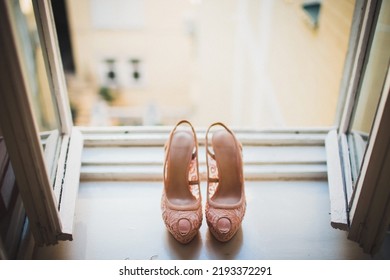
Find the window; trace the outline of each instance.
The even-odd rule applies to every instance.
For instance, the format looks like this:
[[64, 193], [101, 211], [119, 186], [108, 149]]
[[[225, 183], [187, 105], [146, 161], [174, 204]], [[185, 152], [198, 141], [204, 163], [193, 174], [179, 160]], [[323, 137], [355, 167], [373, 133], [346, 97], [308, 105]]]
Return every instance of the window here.
[[107, 87], [111, 87], [116, 88], [119, 84], [117, 70], [117, 63], [116, 59], [112, 58], [108, 58], [102, 61], [102, 68], [103, 68], [101, 80], [103, 85]]
[[319, 18], [321, 7], [321, 1], [307, 1], [303, 3], [302, 4], [302, 8], [306, 15], [309, 22], [313, 28], [317, 28], [319, 23]]
[[365, 60], [362, 78], [360, 79], [357, 90], [356, 103], [350, 123], [349, 127], [348, 138], [349, 143], [354, 146], [355, 154], [351, 154], [351, 158], [353, 181], [356, 182], [362, 161], [364, 152], [374, 121], [376, 111], [381, 97], [387, 91], [384, 87], [389, 66], [390, 50], [389, 46], [390, 38], [389, 30], [390, 26], [390, 13], [386, 11], [390, 8], [389, 1], [383, 1], [373, 31], [369, 42], [368, 55]]
[[144, 82], [144, 76], [145, 74], [143, 70], [144, 66], [144, 64], [142, 60], [138, 58], [133, 58], [129, 60], [129, 66], [130, 70], [129, 81], [130, 86], [139, 86], [143, 84]]
[[94, 28], [99, 29], [105, 30], [110, 29], [136, 29], [142, 27], [144, 20], [143, 16], [143, 12], [144, 0], [114, 0], [110, 1], [98, 0], [92, 0], [91, 3], [92, 10], [91, 11], [91, 15], [93, 26]]
[[61, 62], [57, 46], [50, 5], [50, 1], [2, 1], [0, 11], [1, 17], [0, 51], [1, 61], [0, 74], [4, 80], [1, 84], [1, 126], [6, 144], [13, 166], [19, 189], [28, 218], [29, 227], [37, 244], [56, 244], [58, 239], [72, 239], [73, 213], [77, 192], [82, 144], [81, 134], [73, 128], [72, 124]]
[[374, 253], [378, 250], [390, 223], [390, 213], [389, 202], [390, 192], [388, 187], [390, 159], [389, 147], [390, 139], [389, 135], [390, 105], [389, 93], [390, 89], [390, 51], [389, 47], [390, 37], [390, 0], [373, 1], [369, 9], [374, 13], [372, 30], [368, 42], [367, 54], [363, 63], [364, 71], [358, 82], [357, 98], [355, 102], [353, 116], [350, 121], [348, 133], [348, 137], [354, 146], [351, 153], [351, 163], [353, 196], [349, 206], [350, 226], [349, 238], [360, 243], [366, 252]]
[[[349, 80], [346, 100], [338, 132], [334, 131], [330, 132], [327, 140], [330, 189], [332, 204], [332, 226], [349, 230], [349, 238], [360, 243], [366, 252], [375, 253], [378, 249], [390, 223], [390, 214], [388, 200], [390, 194], [387, 186], [388, 178], [385, 170], [388, 170], [389, 158], [389, 138], [388, 131], [385, 127], [389, 125], [389, 86], [390, 82], [389, 69], [390, 64], [389, 35], [390, 18], [389, 9], [390, 1], [368, 1], [367, 3], [357, 2], [355, 13], [355, 30], [356, 34], [351, 37], [350, 59], [346, 69], [349, 73], [345, 73], [345, 78]], [[337, 157], [341, 158], [334, 162]]]

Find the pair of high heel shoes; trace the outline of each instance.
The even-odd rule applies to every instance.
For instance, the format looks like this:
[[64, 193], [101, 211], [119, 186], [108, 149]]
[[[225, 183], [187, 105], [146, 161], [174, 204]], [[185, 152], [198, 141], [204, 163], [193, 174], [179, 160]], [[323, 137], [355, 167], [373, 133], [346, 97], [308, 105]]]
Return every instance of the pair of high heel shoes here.
[[[162, 216], [167, 228], [176, 240], [183, 244], [189, 243], [196, 235], [202, 223], [202, 210], [198, 158], [198, 144], [195, 131], [190, 122], [183, 120], [178, 123], [172, 131], [165, 147], [164, 178], [164, 187], [161, 204]], [[222, 242], [229, 241], [239, 229], [245, 213], [246, 205], [244, 186], [242, 155], [242, 147], [232, 131], [221, 123], [214, 123], [207, 129], [206, 136], [207, 190], [207, 199], [205, 209], [206, 218], [210, 231], [216, 239]], [[209, 145], [208, 136], [213, 127], [219, 127], [218, 131], [213, 129], [210, 148]], [[191, 129], [186, 129], [186, 125]]]

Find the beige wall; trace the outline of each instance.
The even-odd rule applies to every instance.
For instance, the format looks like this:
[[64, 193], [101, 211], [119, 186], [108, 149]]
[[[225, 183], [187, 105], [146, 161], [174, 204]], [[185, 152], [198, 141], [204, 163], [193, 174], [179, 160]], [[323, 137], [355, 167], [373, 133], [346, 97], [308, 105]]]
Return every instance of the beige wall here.
[[302, 18], [302, 14], [299, 7], [300, 1], [293, 1], [289, 3], [285, 1], [278, 1], [275, 10], [275, 23], [272, 35], [272, 48], [269, 61], [269, 66], [276, 95], [285, 123], [292, 126], [303, 125], [308, 126], [329, 125], [333, 124], [344, 62], [348, 46], [349, 34], [354, 5], [354, 1], [342, 0], [324, 0], [321, 9], [318, 28], [314, 30], [310, 28]]
[[69, 0], [67, 6], [70, 20], [72, 41], [74, 51], [78, 84], [81, 81], [89, 83], [89, 90], [82, 86], [76, 95], [81, 99], [80, 94], [90, 95], [92, 99], [93, 92], [97, 93], [101, 83], [99, 79], [99, 70], [103, 61], [108, 58], [114, 58], [125, 64], [132, 58], [138, 58], [142, 60], [145, 78], [140, 86], [121, 85], [119, 89], [120, 95], [115, 105], [126, 107], [134, 107], [154, 105], [169, 116], [177, 114], [180, 118], [183, 111], [186, 115], [191, 109], [191, 102], [189, 93], [193, 54], [191, 48], [192, 42], [191, 36], [186, 32], [185, 17], [190, 8], [190, 2], [179, 0], [170, 0], [170, 5], [166, 5], [165, 1], [144, 0], [144, 25], [138, 28], [123, 30], [107, 30], [94, 28], [92, 24], [91, 11], [91, 2], [86, 0], [79, 1]]
[[308, 24], [301, 8], [302, 1], [232, 1], [221, 1], [204, 1], [200, 15], [198, 85], [196, 118], [200, 124], [219, 119], [241, 127], [328, 126], [333, 125], [344, 61], [348, 46], [349, 33], [355, 1], [323, 0], [318, 28], [314, 29]]
[[232, 116], [232, 93], [234, 66], [234, 46], [235, 24], [234, 20], [236, 4], [236, 0], [219, 1], [203, 1], [198, 8], [196, 15], [197, 25], [198, 23], [196, 52], [197, 58], [195, 65], [193, 88], [192, 94], [194, 101], [194, 115], [193, 117], [195, 124], [206, 126], [211, 123], [216, 121], [231, 122]]
[[[96, 92], [98, 87], [98, 62], [108, 56], [127, 57], [137, 56], [144, 60], [145, 78], [144, 86], [137, 88], [124, 88], [116, 105], [137, 107], [153, 105], [162, 115], [163, 124], [172, 124], [184, 116], [198, 125], [205, 126], [214, 121], [223, 121], [231, 125], [246, 127], [277, 127], [328, 126], [333, 124], [344, 62], [348, 46], [349, 32], [355, 0], [323, 0], [318, 29], [313, 29], [306, 21], [300, 5], [304, 1], [270, 0], [219, 0], [195, 1], [173, 0], [168, 1], [144, 0], [144, 28], [125, 31], [121, 30], [107, 31], [93, 29], [91, 23], [89, 1], [68, 0], [68, 5], [78, 78], [87, 81], [92, 81]], [[186, 31], [189, 26], [194, 28], [192, 34]]]

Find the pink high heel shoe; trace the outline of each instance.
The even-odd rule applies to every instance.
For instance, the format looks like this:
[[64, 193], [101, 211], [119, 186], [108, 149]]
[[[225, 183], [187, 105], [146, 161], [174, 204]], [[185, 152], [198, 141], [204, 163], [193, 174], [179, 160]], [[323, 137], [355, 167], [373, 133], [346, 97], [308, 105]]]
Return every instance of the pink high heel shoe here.
[[[214, 123], [208, 129], [206, 135], [206, 159], [208, 176], [207, 199], [205, 210], [207, 223], [211, 232], [216, 239], [222, 242], [227, 242], [234, 236], [240, 227], [245, 214], [246, 206], [246, 202], [244, 190], [244, 183], [242, 153], [242, 146], [236, 138], [233, 132], [221, 123]], [[211, 144], [213, 152], [209, 150], [208, 136], [210, 129], [215, 126], [219, 126], [223, 128], [213, 132], [212, 137]]]
[[[189, 243], [196, 235], [202, 223], [202, 212], [198, 163], [198, 144], [195, 131], [192, 125], [188, 121], [184, 120], [178, 123], [172, 131], [165, 147], [164, 178], [164, 186], [161, 203], [162, 217], [168, 230], [176, 240], [183, 244]], [[186, 124], [191, 129], [184, 129]]]

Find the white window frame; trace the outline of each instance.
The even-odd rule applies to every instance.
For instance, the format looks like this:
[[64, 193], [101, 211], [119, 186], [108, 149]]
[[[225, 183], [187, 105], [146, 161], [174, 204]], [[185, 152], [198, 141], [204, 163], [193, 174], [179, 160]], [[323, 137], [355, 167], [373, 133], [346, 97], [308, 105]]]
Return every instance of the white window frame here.
[[370, 137], [362, 163], [359, 177], [357, 181], [350, 206], [350, 228], [348, 238], [357, 242], [362, 246], [365, 252], [373, 254], [379, 250], [386, 233], [390, 224], [390, 190], [389, 186], [390, 178], [390, 110], [390, 100], [389, 96], [390, 88], [390, 67], [388, 67], [386, 80], [383, 88], [381, 97], [371, 132]]
[[[62, 144], [58, 158], [54, 157], [53, 163], [58, 165], [54, 187], [50, 183], [50, 177], [45, 165], [45, 156], [41, 146], [41, 142], [31, 109], [25, 75], [21, 66], [22, 62], [10, 16], [8, 1], [0, 1], [0, 75], [3, 79], [1, 86], [0, 120], [10, 157], [14, 166], [17, 181], [35, 241], [39, 244], [53, 244], [62, 239], [72, 240], [74, 207], [77, 195], [81, 162], [82, 142], [81, 134], [72, 126], [63, 73], [59, 54], [50, 1], [38, 0], [33, 2], [37, 23], [52, 89], [55, 94], [61, 121]], [[338, 116], [335, 130], [329, 132], [326, 142], [328, 157], [328, 175], [331, 203], [331, 222], [334, 227], [349, 230], [349, 238], [360, 243], [367, 252], [373, 252], [377, 249], [384, 234], [384, 228], [389, 222], [390, 194], [385, 180], [377, 180], [389, 176], [383, 172], [389, 163], [385, 153], [380, 153], [384, 148], [389, 149], [389, 134], [382, 127], [387, 125], [389, 112], [388, 97], [389, 77], [384, 89], [359, 178], [355, 189], [352, 188], [349, 155], [350, 150], [346, 136], [349, 130], [353, 109], [357, 102], [357, 92], [369, 50], [371, 34], [375, 25], [380, 0], [357, 0], [351, 33], [350, 44], [341, 91], [340, 103], [343, 107], [343, 113]], [[377, 162], [384, 163], [377, 167]]]
[[[378, 0], [357, 0], [351, 32], [350, 45], [341, 88], [342, 92], [339, 104], [343, 105], [343, 109], [338, 117], [336, 128], [328, 134], [326, 141], [328, 164], [328, 177], [331, 202], [331, 223], [333, 227], [349, 231], [348, 238], [359, 243], [366, 253], [374, 254], [379, 250], [390, 222], [390, 191], [388, 187], [389, 177], [389, 144], [390, 138], [388, 129], [390, 122], [389, 88], [390, 84], [389, 69], [385, 81], [367, 146], [363, 151], [358, 147], [352, 147], [346, 139], [350, 131], [354, 109], [358, 102], [358, 91], [364, 76], [364, 70], [369, 57], [371, 45], [382, 1]], [[352, 175], [354, 165], [350, 158], [350, 153], [357, 153], [362, 155], [362, 163], [357, 180], [354, 185]]]
[[343, 78], [341, 83], [335, 127], [328, 135], [326, 139], [326, 144], [328, 168], [329, 191], [331, 203], [331, 225], [335, 228], [344, 230], [348, 230], [349, 226], [349, 202], [352, 196], [352, 185], [351, 168], [349, 158], [349, 151], [347, 135], [352, 116], [353, 109], [357, 102], [357, 91], [365, 56], [367, 52], [368, 44], [368, 40], [372, 24], [372, 14], [374, 11], [372, 3], [374, 1], [356, 0], [351, 29], [348, 51], [344, 68]]
[[[12, 19], [11, 1], [0, 1], [0, 7], [0, 70], [0, 74], [3, 80], [0, 84], [1, 101], [0, 106], [0, 119], [2, 130], [17, 181], [18, 188], [21, 195], [28, 220], [28, 224], [37, 245], [55, 244], [60, 240], [72, 240], [74, 210], [78, 189], [83, 141], [80, 132], [73, 127], [58, 45], [50, 1], [38, 0], [33, 2], [36, 21], [44, 57], [50, 88], [55, 97], [55, 104], [58, 110], [60, 123], [59, 134], [61, 144], [58, 153], [49, 148], [43, 151], [41, 139], [32, 110], [26, 73], [23, 67], [23, 60], [20, 47], [16, 37], [16, 28]], [[56, 170], [52, 176], [48, 170]]]

